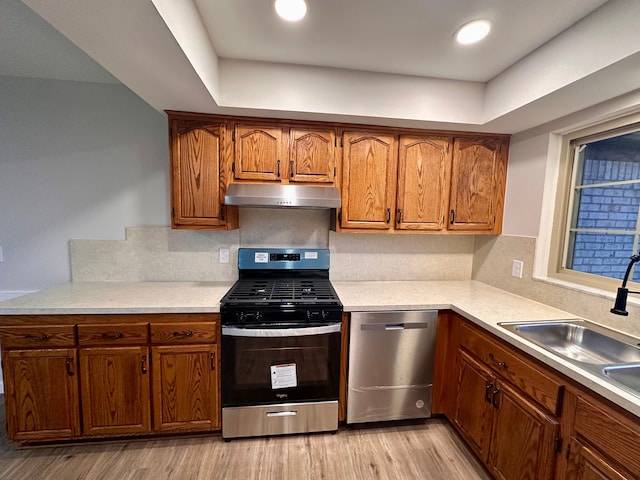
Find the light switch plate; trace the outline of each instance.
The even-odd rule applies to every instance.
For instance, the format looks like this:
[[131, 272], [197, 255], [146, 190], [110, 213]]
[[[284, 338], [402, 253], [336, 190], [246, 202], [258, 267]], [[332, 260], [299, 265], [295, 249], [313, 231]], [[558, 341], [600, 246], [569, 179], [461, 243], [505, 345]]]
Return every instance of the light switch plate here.
[[228, 264], [230, 260], [230, 250], [226, 248], [220, 248], [219, 251], [219, 263], [224, 264]]

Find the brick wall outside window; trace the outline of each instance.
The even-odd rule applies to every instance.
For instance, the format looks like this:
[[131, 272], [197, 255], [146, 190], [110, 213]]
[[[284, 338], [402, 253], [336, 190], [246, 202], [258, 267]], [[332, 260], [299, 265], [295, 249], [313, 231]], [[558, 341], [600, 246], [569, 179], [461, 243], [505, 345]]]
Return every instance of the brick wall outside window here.
[[[635, 133], [586, 144], [582, 161], [582, 176], [576, 180], [574, 217], [572, 221], [567, 268], [608, 277], [621, 279], [624, 275], [631, 255], [637, 253], [639, 236], [638, 215], [640, 204], [640, 142], [628, 141], [639, 136]], [[640, 281], [640, 267], [633, 275], [633, 281]]]

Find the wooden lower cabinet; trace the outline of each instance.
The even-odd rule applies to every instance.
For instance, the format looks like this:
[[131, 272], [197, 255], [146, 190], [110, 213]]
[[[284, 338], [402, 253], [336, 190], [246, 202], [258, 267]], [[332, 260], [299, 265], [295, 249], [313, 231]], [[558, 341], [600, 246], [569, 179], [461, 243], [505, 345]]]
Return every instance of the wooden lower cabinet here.
[[219, 428], [218, 402], [217, 387], [218, 383], [217, 368], [218, 354], [217, 345], [209, 344], [205, 345], [174, 345], [153, 347], [152, 352], [153, 364], [154, 430], [158, 432], [174, 431], [213, 430]]
[[567, 476], [568, 479], [577, 480], [625, 480], [639, 477], [632, 477], [629, 473], [621, 471], [620, 467], [612, 466], [606, 458], [593, 448], [584, 445], [574, 438], [571, 443], [570, 469]]
[[[23, 444], [87, 438], [102, 438], [159, 433], [220, 430], [218, 330], [220, 316], [208, 314], [136, 314], [132, 315], [113, 315], [27, 316], [10, 318], [16, 325], [0, 326], [8, 439]], [[46, 324], [55, 320], [68, 323], [60, 325]], [[20, 322], [31, 324], [24, 327]]]
[[464, 351], [460, 350], [458, 359], [457, 394], [455, 401], [455, 411], [453, 421], [468, 444], [483, 461], [487, 463], [489, 456], [489, 449], [493, 416], [493, 406], [491, 402], [491, 397], [497, 380], [488, 369]]
[[505, 479], [511, 479], [530, 478], [540, 480], [553, 478], [557, 454], [555, 441], [559, 438], [559, 423], [535, 404], [507, 383], [498, 382], [493, 402], [495, 408], [489, 457], [489, 467], [496, 478]]
[[40, 349], [2, 350], [5, 396], [5, 402], [8, 438], [20, 442], [60, 440], [72, 438], [80, 434], [79, 403], [79, 393], [76, 368], [77, 360], [76, 350], [72, 348], [65, 349]]
[[471, 448], [484, 462], [496, 478], [507, 479], [529, 478], [536, 479], [553, 479], [555, 458], [554, 443], [559, 431], [559, 423], [506, 382], [500, 380], [484, 365], [460, 348], [458, 368], [458, 391], [455, 410], [454, 423]]
[[81, 348], [79, 352], [80, 362], [81, 392], [83, 427], [83, 433], [87, 435], [117, 435], [146, 433], [151, 432], [149, 362], [149, 347], [132, 346], [128, 347]]

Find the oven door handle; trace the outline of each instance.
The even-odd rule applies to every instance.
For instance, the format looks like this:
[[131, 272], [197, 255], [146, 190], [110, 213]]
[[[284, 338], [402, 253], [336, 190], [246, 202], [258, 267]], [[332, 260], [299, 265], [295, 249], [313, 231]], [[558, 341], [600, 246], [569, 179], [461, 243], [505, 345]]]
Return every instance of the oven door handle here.
[[272, 337], [293, 337], [315, 335], [322, 335], [341, 331], [341, 324], [337, 323], [329, 325], [314, 327], [309, 327], [287, 328], [277, 329], [265, 328], [267, 329], [254, 328], [222, 327], [222, 336], [249, 337], [265, 338]]

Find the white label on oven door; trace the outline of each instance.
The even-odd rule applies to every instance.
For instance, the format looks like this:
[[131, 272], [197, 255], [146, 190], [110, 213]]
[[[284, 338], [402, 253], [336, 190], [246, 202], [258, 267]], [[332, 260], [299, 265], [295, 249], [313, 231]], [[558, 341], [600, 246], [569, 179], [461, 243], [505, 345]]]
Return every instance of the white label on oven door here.
[[288, 388], [297, 386], [297, 382], [296, 363], [291, 364], [273, 365], [270, 367], [271, 371], [271, 379], [272, 389]]
[[304, 258], [307, 259], [317, 259], [318, 257], [318, 252], [316, 251], [306, 251], [304, 254]]
[[256, 252], [254, 256], [254, 262], [257, 263], [268, 263], [269, 259], [269, 254], [266, 252]]

